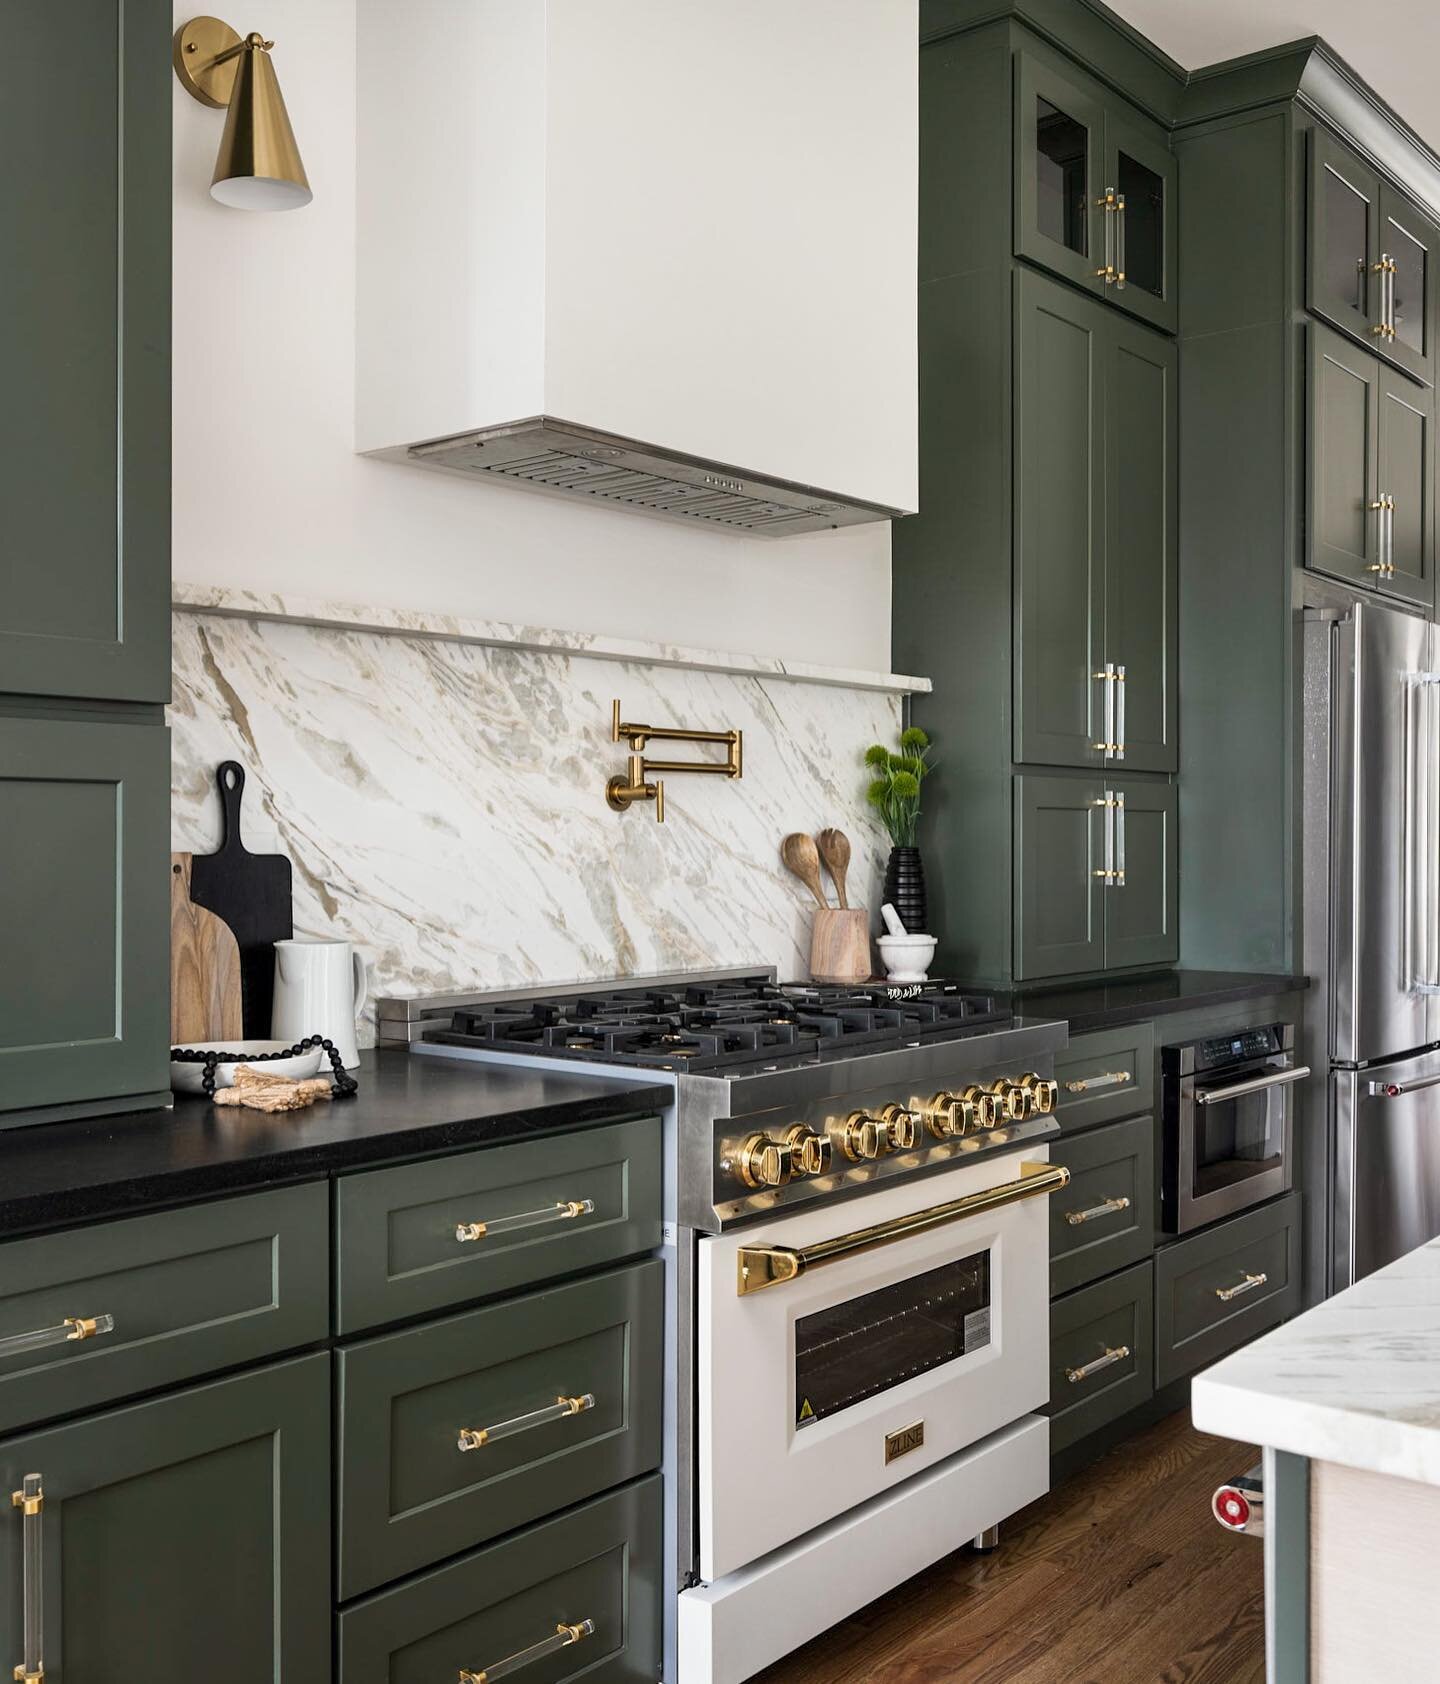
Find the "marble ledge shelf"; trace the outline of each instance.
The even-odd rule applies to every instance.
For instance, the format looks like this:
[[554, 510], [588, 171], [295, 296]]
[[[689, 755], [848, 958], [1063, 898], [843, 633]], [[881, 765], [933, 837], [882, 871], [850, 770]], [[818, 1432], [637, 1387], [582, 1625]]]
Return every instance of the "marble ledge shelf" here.
[[929, 692], [933, 686], [929, 678], [866, 670], [786, 662], [777, 657], [721, 652], [586, 633], [461, 618], [422, 610], [383, 607], [219, 587], [177, 583], [172, 586], [172, 608], [178, 612], [294, 623], [340, 630], [428, 638], [483, 646], [711, 672], [902, 695]]

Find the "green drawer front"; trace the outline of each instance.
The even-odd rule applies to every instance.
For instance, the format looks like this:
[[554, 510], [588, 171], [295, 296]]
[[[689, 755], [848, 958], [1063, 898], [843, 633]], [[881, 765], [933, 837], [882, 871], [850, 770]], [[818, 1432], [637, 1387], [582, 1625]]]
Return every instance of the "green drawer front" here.
[[328, 1332], [328, 1198], [323, 1182], [9, 1242], [0, 1248], [0, 1352], [6, 1338], [62, 1325], [66, 1318], [114, 1317], [113, 1331], [0, 1357], [0, 1432], [325, 1339]]
[[[662, 1387], [662, 1264], [654, 1259], [437, 1322], [374, 1338], [337, 1353], [340, 1420], [340, 1595], [348, 1598], [486, 1541], [659, 1466]], [[465, 1451], [459, 1447], [461, 1431], [491, 1428], [587, 1393], [594, 1404], [577, 1413], [528, 1427]]]
[[[344, 1177], [337, 1184], [337, 1330], [343, 1334], [397, 1319], [429, 1313], [496, 1293], [513, 1291], [560, 1275], [607, 1264], [654, 1249], [660, 1242], [661, 1156], [659, 1119], [647, 1119]], [[535, 1213], [539, 1218], [559, 1206], [588, 1201], [595, 1207], [566, 1220], [538, 1221], [471, 1240], [458, 1239], [457, 1228]]]
[[1049, 1200], [1051, 1295], [1066, 1292], [1149, 1256], [1154, 1244], [1154, 1151], [1152, 1118], [1142, 1117], [1103, 1127], [1057, 1144], [1053, 1157], [1071, 1170], [1071, 1185]]
[[478, 1675], [554, 1636], [559, 1626], [593, 1622], [594, 1630], [576, 1643], [514, 1669], [526, 1684], [559, 1684], [582, 1677], [588, 1684], [655, 1684], [661, 1660], [661, 1480], [657, 1474], [366, 1600], [339, 1614], [339, 1684], [453, 1684], [462, 1669]]
[[[1050, 1444], [1052, 1455], [1148, 1400], [1154, 1389], [1153, 1297], [1152, 1266], [1149, 1260], [1055, 1301], [1051, 1307], [1051, 1345]], [[1125, 1352], [1107, 1362], [1108, 1354]]]
[[1155, 1061], [1153, 1024], [1147, 1022], [1073, 1037], [1068, 1046], [1055, 1056], [1055, 1074], [1059, 1087], [1057, 1118], [1065, 1133], [1154, 1109]]
[[1156, 1252], [1157, 1380], [1162, 1385], [1205, 1366], [1298, 1311], [1300, 1304], [1300, 1194], [1294, 1193], [1168, 1246]]

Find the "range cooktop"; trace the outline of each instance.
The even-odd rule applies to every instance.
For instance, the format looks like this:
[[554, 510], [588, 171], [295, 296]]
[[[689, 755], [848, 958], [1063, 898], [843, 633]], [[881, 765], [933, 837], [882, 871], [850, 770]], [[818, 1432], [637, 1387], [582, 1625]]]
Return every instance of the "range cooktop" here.
[[959, 1036], [1011, 1022], [1008, 1002], [942, 980], [900, 987], [880, 982], [847, 987], [773, 981], [766, 973], [666, 986], [599, 987], [593, 991], [518, 1000], [474, 1001], [454, 1011], [449, 1027], [426, 1029], [424, 1041], [480, 1049], [673, 1071], [720, 1074], [760, 1064], [766, 1067], [849, 1057]]

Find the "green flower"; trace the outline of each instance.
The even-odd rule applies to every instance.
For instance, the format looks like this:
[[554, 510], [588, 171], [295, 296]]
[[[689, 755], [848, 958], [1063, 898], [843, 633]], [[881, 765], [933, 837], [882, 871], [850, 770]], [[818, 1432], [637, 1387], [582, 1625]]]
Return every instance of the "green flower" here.
[[872, 768], [883, 769], [888, 767], [890, 757], [888, 752], [882, 744], [874, 744], [865, 750], [864, 757], [864, 763]]
[[911, 726], [902, 731], [900, 738], [901, 747], [910, 751], [917, 751], [922, 750], [929, 746], [930, 739], [925, 731], [917, 726]]
[[913, 800], [918, 798], [920, 791], [920, 780], [910, 771], [901, 769], [895, 772], [890, 781], [890, 787], [894, 795], [902, 799]]
[[893, 757], [891, 763], [892, 769], [897, 772], [902, 771], [909, 773], [918, 780], [923, 779], [928, 769], [923, 759], [917, 755]]
[[889, 779], [877, 779], [870, 784], [867, 791], [867, 800], [876, 807], [882, 806], [889, 797], [891, 787]]

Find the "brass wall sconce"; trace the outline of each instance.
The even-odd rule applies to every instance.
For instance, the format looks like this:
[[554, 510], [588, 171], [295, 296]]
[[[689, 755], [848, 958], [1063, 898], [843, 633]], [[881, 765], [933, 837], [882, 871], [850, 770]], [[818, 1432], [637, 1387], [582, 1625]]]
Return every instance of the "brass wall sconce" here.
[[[612, 742], [626, 741], [630, 750], [627, 774], [610, 777], [606, 786], [606, 801], [614, 811], [624, 812], [636, 801], [654, 801], [656, 822], [664, 822], [664, 783], [657, 777], [650, 782], [653, 774], [712, 774], [738, 780], [743, 775], [742, 731], [696, 731], [623, 722], [619, 699], [612, 704]], [[644, 757], [645, 746], [651, 740], [724, 745], [728, 751], [725, 761], [656, 761]]]
[[248, 210], [282, 210], [306, 206], [313, 198], [270, 55], [272, 44], [255, 31], [243, 38], [230, 26], [215, 17], [200, 16], [179, 27], [173, 39], [173, 63], [179, 81], [194, 98], [208, 106], [228, 109], [210, 193], [221, 204]]

